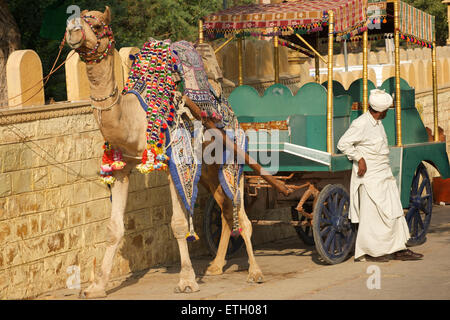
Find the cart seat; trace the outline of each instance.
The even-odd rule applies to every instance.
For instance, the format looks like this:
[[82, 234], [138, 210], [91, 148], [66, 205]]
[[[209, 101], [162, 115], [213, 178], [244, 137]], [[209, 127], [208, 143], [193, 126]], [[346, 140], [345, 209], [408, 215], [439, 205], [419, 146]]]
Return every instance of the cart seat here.
[[[229, 98], [230, 103], [244, 130], [251, 129], [278, 129], [285, 132], [280, 133], [281, 142], [288, 142], [326, 152], [326, 124], [327, 90], [322, 85], [315, 83], [307, 83], [298, 90], [297, 94], [293, 96], [291, 90], [282, 84], [275, 84], [267, 89], [261, 98], [255, 89], [249, 86], [240, 86], [232, 92]], [[334, 129], [334, 141], [335, 145], [350, 124], [350, 115], [352, 100], [349, 95], [334, 96], [334, 113], [333, 117]]]

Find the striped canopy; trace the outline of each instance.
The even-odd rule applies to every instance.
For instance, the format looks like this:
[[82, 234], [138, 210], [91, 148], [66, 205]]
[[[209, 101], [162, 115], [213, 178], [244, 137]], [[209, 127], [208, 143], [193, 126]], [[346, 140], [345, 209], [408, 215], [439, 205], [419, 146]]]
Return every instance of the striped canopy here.
[[[404, 2], [399, 1], [399, 6], [400, 10], [399, 14], [400, 22], [400, 33], [402, 34], [402, 38], [421, 44], [417, 42], [425, 42], [431, 44], [435, 39], [435, 17], [420, 10]], [[369, 21], [379, 21], [381, 20], [394, 21], [393, 10], [388, 11], [388, 3], [393, 6], [392, 1], [386, 0], [368, 0], [368, 17]], [[388, 13], [392, 11], [392, 15]]]
[[335, 17], [335, 30], [338, 34], [350, 31], [366, 23], [367, 0], [300, 0], [298, 1], [292, 1], [276, 4], [255, 4], [230, 8], [210, 15], [204, 18], [204, 28], [206, 32], [228, 32], [253, 29], [257, 28], [262, 29], [277, 27], [285, 28], [289, 27], [298, 28], [313, 29], [319, 27], [328, 20], [328, 10], [333, 10]]

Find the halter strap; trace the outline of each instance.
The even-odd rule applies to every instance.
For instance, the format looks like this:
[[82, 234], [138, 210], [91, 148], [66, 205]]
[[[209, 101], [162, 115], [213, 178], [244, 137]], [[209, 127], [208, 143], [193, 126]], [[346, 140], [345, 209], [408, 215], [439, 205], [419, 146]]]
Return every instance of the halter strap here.
[[[94, 16], [90, 15], [90, 16], [86, 15], [81, 17], [90, 27], [93, 32], [96, 36], [97, 42], [94, 48], [88, 52], [83, 52], [78, 49], [76, 51], [79, 55], [81, 60], [87, 64], [98, 63], [106, 57], [111, 49], [114, 42], [115, 42], [112, 31], [110, 26], [105, 24], [103, 21]], [[109, 37], [109, 41], [108, 45], [105, 51], [101, 53], [97, 52], [100, 45], [100, 41], [105, 37]], [[93, 29], [92, 23], [87, 19], [93, 19], [100, 23], [103, 28], [103, 32], [99, 33], [94, 27]], [[81, 30], [83, 36], [83, 39], [86, 39], [85, 33], [82, 27]]]

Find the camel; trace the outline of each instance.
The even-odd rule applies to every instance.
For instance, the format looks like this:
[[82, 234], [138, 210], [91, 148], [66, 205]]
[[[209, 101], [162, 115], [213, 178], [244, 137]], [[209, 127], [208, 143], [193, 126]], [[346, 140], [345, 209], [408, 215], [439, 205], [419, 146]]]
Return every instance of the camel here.
[[[129, 176], [131, 169], [137, 165], [146, 146], [146, 130], [147, 124], [146, 113], [141, 107], [137, 97], [133, 94], [123, 95], [116, 89], [113, 58], [114, 43], [109, 26], [111, 22], [111, 10], [107, 6], [104, 12], [84, 10], [81, 14], [81, 19], [71, 20], [66, 28], [66, 43], [87, 59], [87, 74], [90, 84], [93, 113], [104, 139], [116, 148], [122, 151], [126, 165], [121, 171], [114, 171], [115, 183], [111, 187], [112, 201], [111, 217], [108, 226], [108, 239], [100, 271], [86, 288], [79, 293], [82, 298], [97, 298], [106, 296], [105, 289], [109, 279], [115, 254], [124, 235], [124, 213], [128, 196]], [[171, 228], [179, 247], [181, 266], [178, 283], [175, 288], [175, 292], [180, 293], [197, 292], [199, 288], [189, 255], [186, 237], [188, 230], [188, 223], [182, 202], [176, 190], [170, 172], [168, 178], [173, 213], [171, 221]], [[207, 165], [203, 164], [200, 183], [211, 192], [222, 211], [222, 231], [217, 254], [205, 272], [209, 276], [222, 274], [231, 231], [233, 208], [232, 201], [225, 195], [218, 178], [219, 164]], [[247, 250], [249, 266], [247, 282], [263, 282], [263, 274], [255, 259], [251, 242], [252, 226], [241, 204], [238, 214], [241, 232]], [[240, 178], [241, 202], [243, 205], [243, 177]]]

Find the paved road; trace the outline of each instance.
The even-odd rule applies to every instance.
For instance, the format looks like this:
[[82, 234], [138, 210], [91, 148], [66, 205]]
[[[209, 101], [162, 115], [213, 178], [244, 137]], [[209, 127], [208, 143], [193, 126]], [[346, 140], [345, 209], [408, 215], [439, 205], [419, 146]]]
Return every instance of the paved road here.
[[[179, 265], [170, 266], [146, 271], [124, 280], [116, 280], [110, 284], [115, 287], [108, 291], [109, 295], [107, 299], [161, 299], [165, 300], [214, 299], [222, 300], [259, 299], [288, 300], [303, 299], [450, 299], [450, 207], [434, 206], [433, 216], [426, 243], [412, 249], [425, 255], [423, 261], [390, 261], [386, 263], [354, 262], [353, 257], [343, 263], [331, 266], [320, 263], [318, 255], [313, 247], [306, 246], [297, 238], [291, 238], [256, 247], [256, 258], [264, 273], [266, 281], [262, 284], [246, 284], [247, 270], [247, 259], [244, 253], [228, 262], [223, 275], [211, 277], [203, 275], [211, 257], [204, 257], [193, 259], [201, 291], [190, 294], [176, 294], [172, 291], [178, 280]], [[366, 273], [374, 265], [379, 267], [380, 275], [379, 289], [368, 289], [367, 284], [368, 278], [374, 275]], [[73, 291], [61, 290], [40, 298], [47, 299], [77, 299]]]

